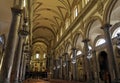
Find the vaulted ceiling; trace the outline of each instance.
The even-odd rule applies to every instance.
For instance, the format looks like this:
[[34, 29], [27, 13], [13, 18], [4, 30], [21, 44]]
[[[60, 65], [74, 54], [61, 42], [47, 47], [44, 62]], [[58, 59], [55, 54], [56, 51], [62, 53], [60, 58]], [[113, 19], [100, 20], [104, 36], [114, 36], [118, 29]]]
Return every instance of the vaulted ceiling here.
[[[31, 16], [30, 18], [32, 27], [31, 26], [32, 30], [32, 39], [33, 47], [34, 49], [34, 44], [36, 48], [36, 44], [35, 43], [42, 48], [42, 49], [47, 51], [48, 48], [47, 48], [43, 45], [46, 45], [48, 47], [50, 45], [50, 42], [55, 40], [57, 34], [60, 30], [60, 28], [63, 28], [63, 25], [65, 22], [66, 17], [70, 15], [71, 8], [73, 7], [74, 3], [81, 0], [27, 0], [25, 1], [31, 3], [30, 8], [31, 6], [30, 10]], [[14, 0], [11, 1], [7, 0], [0, 0], [0, 6], [1, 10], [0, 17], [0, 34], [6, 34], [6, 38], [7, 36], [8, 35], [11, 22], [12, 17], [11, 8], [12, 6], [13, 8], [13, 2]], [[38, 45], [39, 42], [41, 44], [39, 45]], [[4, 8], [3, 10], [1, 9]]]
[[32, 10], [33, 14], [32, 16], [33, 30], [32, 28], [33, 32], [33, 41], [37, 40], [38, 39], [42, 41], [47, 44], [48, 42], [54, 39], [55, 39], [56, 35], [59, 31], [61, 27], [61, 26], [65, 21], [66, 15], [67, 15], [71, 14], [69, 13], [72, 6], [72, 4], [74, 0], [34, 0], [32, 3]]

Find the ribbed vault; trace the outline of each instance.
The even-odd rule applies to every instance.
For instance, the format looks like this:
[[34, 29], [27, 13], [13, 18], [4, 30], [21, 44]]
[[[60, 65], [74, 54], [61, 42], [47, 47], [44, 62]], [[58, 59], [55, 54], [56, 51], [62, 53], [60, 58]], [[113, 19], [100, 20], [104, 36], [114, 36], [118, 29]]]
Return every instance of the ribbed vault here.
[[33, 35], [32, 33], [32, 38], [33, 44], [37, 42], [42, 42], [48, 46], [50, 45], [50, 41], [55, 41], [56, 35], [59, 31], [61, 27], [62, 29], [61, 25], [66, 22], [65, 21], [66, 16], [70, 15], [70, 13], [71, 9], [74, 4], [73, 1], [75, 0], [34, 0], [32, 3], [31, 10], [32, 8], [32, 24], [33, 26], [32, 31]]

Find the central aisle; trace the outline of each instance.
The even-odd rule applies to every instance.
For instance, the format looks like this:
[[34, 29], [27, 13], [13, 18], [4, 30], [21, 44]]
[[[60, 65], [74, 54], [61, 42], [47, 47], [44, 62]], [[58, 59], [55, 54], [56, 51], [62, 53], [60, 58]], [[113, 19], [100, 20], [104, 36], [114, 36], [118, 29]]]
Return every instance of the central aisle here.
[[80, 82], [70, 81], [64, 80], [52, 79], [50, 81], [46, 81], [41, 79], [28, 79], [23, 82], [24, 83], [86, 83], [84, 82]]

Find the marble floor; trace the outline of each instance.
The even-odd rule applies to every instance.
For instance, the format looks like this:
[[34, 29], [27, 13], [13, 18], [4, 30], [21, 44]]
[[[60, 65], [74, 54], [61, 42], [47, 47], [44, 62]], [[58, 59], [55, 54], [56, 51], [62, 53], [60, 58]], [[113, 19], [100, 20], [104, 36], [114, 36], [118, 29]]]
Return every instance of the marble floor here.
[[23, 82], [24, 83], [85, 83], [83, 82], [77, 82], [73, 81], [61, 80], [52, 79], [48, 81], [46, 81], [42, 79], [28, 79]]

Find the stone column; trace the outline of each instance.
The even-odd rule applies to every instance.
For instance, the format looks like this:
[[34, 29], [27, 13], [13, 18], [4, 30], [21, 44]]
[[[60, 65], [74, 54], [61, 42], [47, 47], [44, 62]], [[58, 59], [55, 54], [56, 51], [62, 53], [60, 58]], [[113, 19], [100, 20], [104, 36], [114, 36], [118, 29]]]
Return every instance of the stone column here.
[[72, 62], [73, 64], [73, 80], [77, 81], [77, 64], [76, 57], [77, 53], [76, 55], [77, 51], [76, 48], [72, 48], [73, 56]]
[[60, 63], [60, 79], [62, 79], [62, 57], [61, 56], [59, 57]]
[[55, 58], [54, 63], [55, 61], [54, 65], [55, 69], [54, 74], [56, 80], [57, 76], [57, 60]]
[[56, 61], [57, 60], [53, 59], [53, 79], [55, 79], [56, 75], [55, 76], [56, 70]]
[[50, 54], [48, 54], [47, 57], [47, 62], [46, 60], [47, 65], [46, 66], [48, 74], [50, 71]]
[[10, 80], [12, 68], [14, 59], [15, 51], [17, 43], [17, 41], [18, 37], [17, 32], [20, 25], [20, 18], [22, 10], [19, 8], [13, 7], [12, 10], [12, 21], [10, 29], [8, 36], [8, 39], [6, 47], [5, 54], [3, 57], [3, 61], [1, 70], [0, 71], [0, 83], [10, 83]]
[[[20, 71], [19, 78], [19, 82], [22, 83], [23, 80], [22, 79], [23, 70], [24, 62], [25, 55], [23, 51], [22, 50], [22, 55], [21, 60], [20, 69], [19, 73]], [[24, 48], [24, 45], [23, 46]]]
[[68, 80], [71, 80], [71, 60], [69, 58], [67, 62], [68, 62]]
[[93, 57], [94, 62], [93, 60], [94, 68], [94, 73], [95, 83], [99, 83], [99, 75], [98, 64], [96, 56], [96, 50], [94, 50], [92, 51]]
[[20, 34], [19, 39], [17, 47], [15, 54], [15, 58], [14, 65], [15, 65], [14, 69], [15, 67], [14, 72], [14, 83], [19, 83], [18, 79], [19, 81], [19, 76], [20, 64], [22, 52], [23, 40], [22, 36]]
[[65, 65], [66, 63], [65, 70], [66, 70], [65, 74], [66, 76], [65, 77], [67, 81], [69, 78], [69, 73], [68, 66], [69, 68], [68, 64], [69, 66], [68, 61], [68, 53], [66, 53], [64, 54], [65, 58]]
[[88, 42], [91, 40], [87, 39], [85, 39], [81, 42], [84, 42], [84, 51], [85, 57], [84, 55], [85, 65], [85, 69], [87, 77], [87, 81], [90, 83], [91, 83], [92, 79], [91, 74], [90, 62], [88, 58], [86, 57], [90, 55], [88, 55], [89, 48], [88, 47]]
[[58, 64], [59, 66], [59, 60], [57, 58], [56, 63], [56, 76], [58, 80], [59, 78], [59, 69]]
[[22, 80], [26, 80], [25, 79], [26, 67], [26, 58], [27, 54], [25, 54], [23, 65], [23, 71], [22, 76]]
[[118, 80], [119, 76], [118, 74], [119, 74], [117, 69], [116, 62], [113, 50], [112, 40], [111, 39], [111, 35], [109, 31], [111, 26], [110, 24], [105, 24], [102, 28], [104, 32], [106, 40], [107, 49], [108, 53], [108, 57], [107, 55], [108, 59], [108, 61], [109, 65], [108, 63], [109, 68], [110, 76], [111, 74], [111, 79], [114, 80], [114, 79]]

